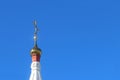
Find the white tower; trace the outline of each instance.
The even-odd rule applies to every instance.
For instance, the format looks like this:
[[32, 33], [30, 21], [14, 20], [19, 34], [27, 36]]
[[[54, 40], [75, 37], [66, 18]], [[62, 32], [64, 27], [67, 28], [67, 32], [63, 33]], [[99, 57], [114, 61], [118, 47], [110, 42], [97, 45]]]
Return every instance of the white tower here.
[[28, 80], [43, 80], [41, 79], [40, 68], [40, 61], [41, 53], [41, 49], [38, 48], [37, 43], [37, 34], [38, 30], [37, 25], [35, 20], [34, 22], [35, 31], [34, 34], [34, 47], [32, 48], [30, 54], [31, 52], [32, 61], [31, 68], [31, 72], [30, 79]]

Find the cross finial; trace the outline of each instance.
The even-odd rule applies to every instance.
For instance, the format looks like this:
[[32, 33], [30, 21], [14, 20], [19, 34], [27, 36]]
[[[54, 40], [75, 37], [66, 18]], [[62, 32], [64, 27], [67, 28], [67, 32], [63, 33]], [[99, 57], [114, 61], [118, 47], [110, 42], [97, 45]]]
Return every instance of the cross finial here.
[[32, 23], [34, 23], [34, 31], [35, 29], [34, 34], [34, 46], [37, 46], [37, 35], [38, 31], [37, 22], [36, 20]]

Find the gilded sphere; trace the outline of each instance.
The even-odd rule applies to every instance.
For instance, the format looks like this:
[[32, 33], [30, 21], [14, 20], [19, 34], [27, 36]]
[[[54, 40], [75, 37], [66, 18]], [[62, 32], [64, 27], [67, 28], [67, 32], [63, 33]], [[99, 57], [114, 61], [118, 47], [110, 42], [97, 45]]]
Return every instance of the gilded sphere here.
[[36, 47], [32, 48], [30, 52], [31, 52], [31, 56], [33, 52], [34, 53], [41, 55], [41, 49], [40, 49]]

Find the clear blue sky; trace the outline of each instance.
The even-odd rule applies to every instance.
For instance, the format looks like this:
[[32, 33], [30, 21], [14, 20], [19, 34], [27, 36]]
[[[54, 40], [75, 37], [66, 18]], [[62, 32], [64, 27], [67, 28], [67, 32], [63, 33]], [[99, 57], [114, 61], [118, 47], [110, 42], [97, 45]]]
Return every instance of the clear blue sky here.
[[0, 60], [0, 80], [29, 80], [30, 72], [31, 59], [30, 54], [30, 50], [33, 46], [33, 36], [34, 28], [32, 23], [35, 18], [38, 23], [39, 28], [40, 28], [38, 45], [42, 49], [41, 66], [41, 70], [43, 80], [120, 80], [120, 0], [1, 0], [0, 3]]

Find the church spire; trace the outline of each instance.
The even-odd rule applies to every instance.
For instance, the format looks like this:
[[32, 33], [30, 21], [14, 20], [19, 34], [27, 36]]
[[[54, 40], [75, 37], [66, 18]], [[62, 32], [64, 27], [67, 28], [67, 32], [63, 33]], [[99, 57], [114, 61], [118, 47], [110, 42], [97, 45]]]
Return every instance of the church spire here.
[[38, 35], [37, 37], [38, 32], [37, 21], [36, 20], [32, 23], [34, 23], [34, 38], [33, 36], [34, 40], [34, 46], [31, 51], [31, 56], [32, 54], [32, 53], [36, 53], [40, 55], [41, 57], [41, 50], [42, 49], [38, 48], [37, 43]]
[[40, 66], [40, 60], [41, 54], [41, 50], [42, 49], [38, 48], [37, 43], [37, 37], [38, 39], [37, 35], [38, 31], [37, 23], [38, 22], [34, 21], [34, 30], [35, 28], [34, 37], [34, 47], [32, 48], [30, 54], [31, 52], [32, 62], [31, 67], [31, 71], [30, 80], [43, 80], [41, 79]]

